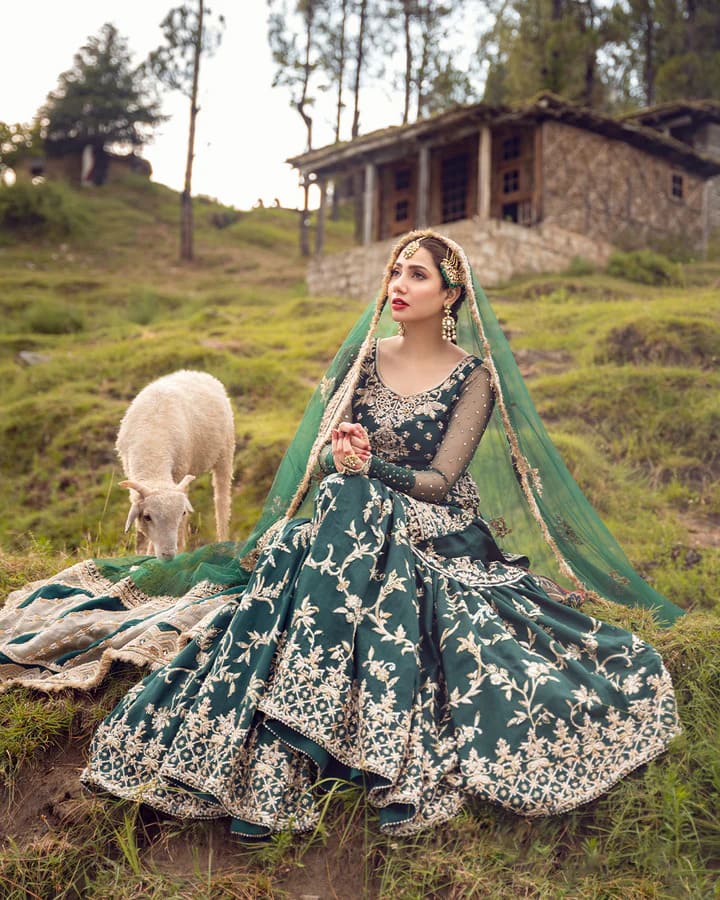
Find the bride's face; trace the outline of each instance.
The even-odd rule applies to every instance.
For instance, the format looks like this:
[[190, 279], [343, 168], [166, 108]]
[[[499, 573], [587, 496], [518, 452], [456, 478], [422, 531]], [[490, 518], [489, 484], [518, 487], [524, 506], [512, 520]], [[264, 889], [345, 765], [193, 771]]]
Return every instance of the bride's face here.
[[440, 319], [443, 315], [443, 304], [453, 301], [452, 291], [448, 290], [430, 252], [421, 246], [409, 258], [405, 258], [402, 251], [391, 269], [391, 275], [388, 287], [388, 297], [391, 307], [393, 320], [405, 323], [418, 322], [430, 319]]

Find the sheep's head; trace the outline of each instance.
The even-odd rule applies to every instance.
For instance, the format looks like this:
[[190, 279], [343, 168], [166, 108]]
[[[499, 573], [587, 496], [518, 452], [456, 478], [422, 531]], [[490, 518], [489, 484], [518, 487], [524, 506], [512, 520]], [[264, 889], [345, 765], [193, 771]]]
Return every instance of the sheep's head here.
[[126, 533], [134, 523], [138, 531], [152, 543], [156, 557], [163, 559], [170, 559], [176, 555], [178, 548], [178, 539], [183, 520], [193, 509], [187, 496], [187, 487], [195, 476], [187, 475], [176, 485], [166, 488], [149, 488], [137, 482], [131, 481], [120, 482], [120, 486], [130, 489], [131, 506], [125, 526]]

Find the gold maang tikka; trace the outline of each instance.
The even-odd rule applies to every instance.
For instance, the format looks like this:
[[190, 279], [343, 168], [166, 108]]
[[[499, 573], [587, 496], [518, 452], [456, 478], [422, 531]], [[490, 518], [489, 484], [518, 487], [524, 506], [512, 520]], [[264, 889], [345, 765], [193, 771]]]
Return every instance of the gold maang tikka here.
[[402, 256], [407, 259], [411, 258], [420, 248], [421, 244], [420, 240], [416, 239], [408, 243], [402, 252]]

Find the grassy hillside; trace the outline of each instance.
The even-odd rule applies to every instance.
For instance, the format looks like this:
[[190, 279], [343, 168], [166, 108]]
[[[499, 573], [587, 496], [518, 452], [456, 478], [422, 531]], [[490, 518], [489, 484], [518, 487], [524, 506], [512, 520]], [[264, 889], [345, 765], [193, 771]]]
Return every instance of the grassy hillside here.
[[[92, 729], [136, 675], [118, 670], [112, 684], [92, 697], [63, 695], [49, 699], [17, 691], [0, 697], [1, 896], [15, 897], [361, 897], [712, 897], [720, 853], [720, 487], [720, 304], [720, 263], [684, 265], [681, 286], [657, 288], [599, 274], [527, 277], [490, 292], [539, 409], [577, 479], [645, 578], [692, 613], [670, 631], [659, 631], [644, 613], [617, 609], [602, 614], [639, 631], [662, 650], [678, 687], [685, 733], [662, 759], [643, 768], [599, 801], [558, 819], [528, 823], [486, 807], [415, 840], [381, 838], [358, 792], [347, 790], [330, 802], [321, 829], [306, 838], [278, 837], [250, 848], [228, 837], [225, 824], [183, 826], [129, 805], [87, 799], [80, 794], [76, 776]], [[191, 266], [177, 263], [177, 195], [163, 187], [131, 179], [121, 185], [72, 197], [85, 230], [73, 239], [0, 237], [0, 591], [50, 573], [77, 558], [123, 552], [127, 502], [113, 448], [116, 429], [129, 400], [152, 378], [182, 367], [208, 369], [226, 384], [236, 412], [237, 448], [232, 527], [237, 538], [248, 533], [277, 464], [319, 376], [364, 304], [339, 297], [308, 298], [296, 240], [297, 212], [261, 209], [237, 215], [213, 202], [196, 201], [198, 259]], [[207, 476], [192, 486], [194, 545], [213, 540], [212, 504]], [[351, 224], [330, 223], [329, 251], [350, 244]]]

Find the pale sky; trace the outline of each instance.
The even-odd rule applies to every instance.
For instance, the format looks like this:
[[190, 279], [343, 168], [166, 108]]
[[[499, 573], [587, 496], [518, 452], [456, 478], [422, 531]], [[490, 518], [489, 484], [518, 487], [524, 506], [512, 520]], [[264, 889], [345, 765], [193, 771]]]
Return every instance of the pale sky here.
[[[286, 88], [272, 88], [273, 66], [267, 43], [267, 0], [210, 0], [211, 9], [224, 15], [227, 23], [223, 41], [215, 55], [202, 63], [193, 193], [210, 195], [239, 208], [250, 208], [259, 197], [268, 205], [278, 196], [284, 206], [299, 206], [301, 202], [296, 173], [283, 160], [305, 150], [305, 129], [299, 114], [289, 106], [290, 94]], [[163, 40], [159, 25], [169, 9], [180, 4], [179, 0], [39, 0], [12, 4], [12, 11], [3, 17], [0, 33], [0, 121], [28, 123], [56, 85], [59, 74], [72, 66], [75, 52], [108, 21], [115, 23], [138, 63]], [[154, 179], [179, 190], [183, 182], [186, 149], [189, 101], [177, 92], [164, 94], [163, 110], [173, 117], [157, 130], [155, 139], [143, 152], [153, 165]], [[362, 132], [400, 122], [401, 101], [381, 87], [361, 97]], [[332, 100], [329, 96], [315, 112], [314, 146], [319, 147], [333, 140]]]

